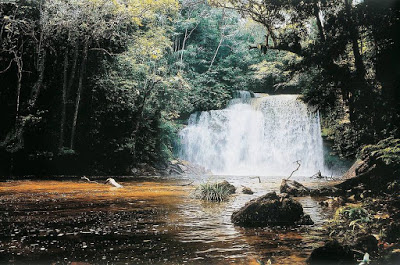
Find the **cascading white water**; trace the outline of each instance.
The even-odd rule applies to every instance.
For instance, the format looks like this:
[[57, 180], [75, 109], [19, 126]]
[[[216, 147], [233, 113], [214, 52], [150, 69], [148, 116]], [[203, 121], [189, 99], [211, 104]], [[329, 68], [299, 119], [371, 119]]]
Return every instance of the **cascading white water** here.
[[240, 91], [237, 98], [232, 100], [226, 109], [195, 113], [190, 116], [188, 126], [180, 132], [181, 142], [180, 154], [181, 158], [203, 166], [210, 170], [215, 174], [230, 175], [287, 176], [298, 166], [294, 162], [299, 160], [301, 165], [296, 175], [310, 176], [320, 171], [325, 173], [322, 140], [320, 129], [319, 114], [297, 99], [298, 95], [288, 95], [266, 96], [252, 98], [250, 92]]

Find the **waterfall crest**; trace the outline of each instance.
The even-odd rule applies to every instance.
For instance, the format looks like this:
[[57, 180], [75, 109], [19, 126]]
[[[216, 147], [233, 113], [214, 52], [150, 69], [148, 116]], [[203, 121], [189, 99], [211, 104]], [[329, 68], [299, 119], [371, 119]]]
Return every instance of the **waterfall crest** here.
[[230, 175], [288, 176], [296, 167], [295, 161], [300, 160], [301, 166], [296, 175], [310, 176], [319, 171], [325, 173], [322, 140], [320, 129], [319, 113], [310, 109], [307, 105], [297, 99], [297, 95], [262, 96], [254, 97], [248, 92], [242, 91], [237, 93], [237, 98], [233, 99], [226, 109], [195, 113], [190, 116], [188, 126], [180, 132], [181, 144], [180, 157], [191, 162], [204, 166], [215, 174]]

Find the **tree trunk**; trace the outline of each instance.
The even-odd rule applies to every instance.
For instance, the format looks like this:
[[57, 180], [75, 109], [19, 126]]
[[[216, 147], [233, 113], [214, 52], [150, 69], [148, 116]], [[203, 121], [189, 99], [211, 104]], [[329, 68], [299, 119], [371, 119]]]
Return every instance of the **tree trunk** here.
[[[136, 119], [135, 128], [133, 132], [132, 131], [132, 136], [134, 139], [134, 143], [132, 149], [132, 156], [135, 164], [136, 162], [137, 164], [137, 154], [136, 149], [138, 138], [138, 133], [141, 127], [141, 125], [144, 119], [144, 110], [146, 103], [147, 98], [149, 97], [151, 93], [155, 86], [159, 81], [150, 80], [146, 80], [146, 84], [144, 85], [146, 90], [146, 91], [140, 104], [137, 112], [138, 114]], [[147, 84], [151, 81], [150, 85]]]
[[198, 26], [200, 22], [198, 22], [194, 28], [193, 27], [189, 33], [187, 28], [185, 29], [185, 33], [182, 45], [180, 61], [180, 68], [182, 67], [183, 63], [183, 55], [186, 43], [186, 42], [190, 37], [191, 35]]
[[358, 39], [359, 41], [359, 35], [358, 30], [352, 18], [351, 7], [351, 1], [349, 0], [345, 0], [345, 6], [349, 24], [350, 36], [352, 44], [353, 56], [354, 54], [356, 71], [357, 76], [361, 79], [360, 81], [364, 80], [365, 74], [366, 73], [365, 66], [363, 62], [362, 57], [359, 50]]
[[67, 93], [67, 89], [68, 69], [68, 49], [66, 49], [65, 53], [64, 62], [63, 79], [62, 98], [61, 120], [60, 124], [59, 143], [58, 150], [60, 154], [64, 144], [64, 131], [66, 116], [66, 111]]
[[182, 46], [180, 60], [180, 69], [182, 68], [183, 60], [183, 55], [184, 51], [187, 38], [188, 31], [186, 28], [185, 33]]
[[72, 125], [71, 130], [70, 149], [74, 149], [75, 141], [75, 137], [77, 120], [79, 112], [79, 109], [82, 92], [83, 84], [83, 79], [85, 74], [87, 61], [88, 53], [89, 40], [87, 38], [84, 43], [83, 56], [80, 73], [78, 86], [76, 98], [75, 103], [75, 108], [74, 112]]
[[222, 34], [218, 45], [213, 57], [208, 69], [208, 71], [210, 71], [213, 64], [215, 60], [219, 50], [221, 46], [224, 39], [224, 34]]
[[208, 71], [210, 71], [212, 66], [213, 65], [220, 48], [225, 37], [225, 27], [224, 29], [225, 23], [225, 9], [221, 10], [223, 11], [222, 15], [221, 24], [219, 26], [220, 31], [221, 29], [220, 40], [217, 47], [213, 57], [209, 66]]
[[326, 39], [323, 28], [321, 20], [319, 13], [320, 13], [320, 9], [319, 9], [317, 1], [314, 1], [314, 16], [316, 17], [316, 21], [320, 37], [322, 43], [326, 41]]
[[66, 92], [66, 94], [67, 100], [70, 93], [72, 86], [74, 82], [76, 72], [76, 68], [78, 59], [79, 51], [79, 43], [77, 40], [75, 44], [74, 54], [71, 71], [71, 74], [69, 80], [68, 86]]
[[22, 53], [21, 51], [21, 56], [18, 56], [17, 52], [14, 51], [14, 60], [17, 66], [17, 79], [16, 104], [16, 108], [15, 123], [17, 127], [20, 110], [20, 98], [22, 83], [23, 64], [22, 57]]
[[39, 56], [38, 65], [38, 69], [39, 75], [37, 80], [31, 92], [31, 97], [30, 97], [28, 109], [33, 109], [36, 105], [37, 99], [40, 93], [40, 90], [42, 86], [43, 82], [45, 66], [46, 52], [42, 47]]

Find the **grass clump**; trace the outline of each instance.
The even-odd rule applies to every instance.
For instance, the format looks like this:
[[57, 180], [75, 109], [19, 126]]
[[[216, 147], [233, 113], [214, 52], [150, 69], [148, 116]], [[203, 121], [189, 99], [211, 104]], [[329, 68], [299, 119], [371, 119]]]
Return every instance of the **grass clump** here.
[[232, 188], [227, 185], [223, 183], [212, 183], [206, 182], [208, 183], [201, 184], [197, 187], [196, 192], [197, 190], [197, 197], [203, 200], [209, 201], [216, 202], [226, 201], [232, 193]]

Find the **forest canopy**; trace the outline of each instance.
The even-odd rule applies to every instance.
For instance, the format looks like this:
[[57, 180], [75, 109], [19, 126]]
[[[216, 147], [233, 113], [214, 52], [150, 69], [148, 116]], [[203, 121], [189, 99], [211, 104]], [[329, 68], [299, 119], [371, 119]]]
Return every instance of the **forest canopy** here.
[[174, 157], [174, 147], [179, 140], [177, 133], [191, 112], [223, 108], [236, 90], [251, 90], [257, 92], [302, 94], [305, 101], [319, 109], [323, 117], [323, 132], [334, 141], [335, 151], [344, 156], [354, 156], [363, 145], [372, 144], [389, 137], [399, 138], [400, 92], [399, 1], [304, 0], [263, 1], [221, 0], [161, 0], [157, 1], [139, 0], [48, 0], [34, 1], [25, 0], [12, 3], [0, 3], [0, 124], [0, 154], [2, 174], [99, 174], [130, 174], [137, 165], [146, 163], [161, 167]]

